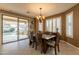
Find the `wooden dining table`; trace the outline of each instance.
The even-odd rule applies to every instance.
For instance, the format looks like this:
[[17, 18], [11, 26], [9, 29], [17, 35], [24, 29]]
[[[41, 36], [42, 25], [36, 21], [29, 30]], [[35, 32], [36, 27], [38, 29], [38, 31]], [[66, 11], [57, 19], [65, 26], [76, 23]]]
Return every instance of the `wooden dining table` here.
[[45, 53], [46, 53], [48, 49], [47, 44], [46, 46], [47, 41], [52, 40], [57, 36], [55, 35], [43, 34], [42, 37], [43, 49], [42, 49], [44, 54]]
[[[56, 35], [44, 34], [42, 34], [42, 45], [43, 43], [42, 48], [43, 53], [46, 53], [48, 49], [47, 45], [46, 44], [47, 41], [51, 40], [56, 37]], [[35, 33], [33, 36], [35, 37]]]
[[[46, 34], [42, 34], [42, 39], [49, 40], [52, 38], [56, 37], [56, 35], [52, 35]], [[32, 35], [35, 37], [35, 34]]]

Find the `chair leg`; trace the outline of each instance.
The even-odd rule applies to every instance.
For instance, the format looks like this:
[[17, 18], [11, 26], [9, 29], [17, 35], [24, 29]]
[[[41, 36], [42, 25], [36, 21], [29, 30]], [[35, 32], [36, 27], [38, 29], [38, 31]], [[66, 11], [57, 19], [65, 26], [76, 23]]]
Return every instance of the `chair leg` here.
[[31, 43], [33, 42], [29, 41], [29, 45], [33, 44]]
[[59, 45], [58, 46], [58, 52], [60, 52]]
[[41, 55], [43, 53], [43, 49], [42, 45], [40, 45]]
[[55, 55], [57, 55], [56, 46], [55, 48]]
[[43, 53], [42, 49], [41, 51], [41, 55]]
[[35, 45], [35, 49], [37, 50], [37, 42]]
[[34, 42], [32, 42], [32, 48], [34, 48]]

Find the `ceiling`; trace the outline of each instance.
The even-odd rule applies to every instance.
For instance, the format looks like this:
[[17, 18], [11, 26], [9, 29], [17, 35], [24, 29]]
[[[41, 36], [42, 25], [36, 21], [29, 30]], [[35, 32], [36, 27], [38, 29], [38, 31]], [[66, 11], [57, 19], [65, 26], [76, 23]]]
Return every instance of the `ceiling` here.
[[48, 16], [56, 14], [63, 12], [76, 5], [76, 3], [0, 3], [0, 9], [2, 9], [15, 12], [16, 13], [17, 13], [30, 16], [31, 17], [38, 16], [40, 12], [39, 8], [41, 7], [42, 9], [42, 14], [47, 17]]

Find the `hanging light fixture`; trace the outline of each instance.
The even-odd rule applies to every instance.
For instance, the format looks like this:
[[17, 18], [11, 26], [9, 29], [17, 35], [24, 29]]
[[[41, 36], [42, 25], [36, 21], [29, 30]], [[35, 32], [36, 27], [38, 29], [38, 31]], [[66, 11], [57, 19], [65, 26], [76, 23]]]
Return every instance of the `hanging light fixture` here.
[[41, 12], [42, 8], [38, 8], [40, 9], [40, 15], [35, 17], [41, 22], [45, 19], [45, 16], [42, 16]]

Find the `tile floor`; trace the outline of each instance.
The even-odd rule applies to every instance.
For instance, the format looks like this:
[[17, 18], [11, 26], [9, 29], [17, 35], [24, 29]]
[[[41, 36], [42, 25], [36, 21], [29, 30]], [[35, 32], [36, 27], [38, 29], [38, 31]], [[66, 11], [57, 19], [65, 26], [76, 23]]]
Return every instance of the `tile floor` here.
[[[43, 55], [45, 54], [41, 54], [39, 49], [36, 50], [30, 46], [29, 45], [29, 39], [24, 40], [20, 41], [7, 44], [5, 44], [1, 46], [0, 47], [0, 55]], [[59, 55], [79, 55], [79, 49], [72, 46], [63, 41], [61, 41], [60, 44], [60, 53], [57, 54]], [[46, 54], [47, 55], [54, 55], [54, 51], [53, 48], [50, 52], [49, 49]]]

